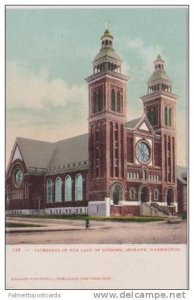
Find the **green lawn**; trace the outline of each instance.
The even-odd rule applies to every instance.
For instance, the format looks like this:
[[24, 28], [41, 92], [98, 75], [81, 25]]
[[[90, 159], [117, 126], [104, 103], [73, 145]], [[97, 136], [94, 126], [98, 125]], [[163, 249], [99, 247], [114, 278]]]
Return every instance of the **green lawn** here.
[[75, 220], [85, 220], [90, 219], [88, 220], [103, 221], [111, 221], [130, 222], [145, 222], [162, 221], [167, 219], [164, 217], [156, 217], [148, 216], [150, 217], [142, 216], [130, 216], [106, 217], [89, 217], [86, 215], [34, 215], [32, 216], [17, 216], [20, 218], [26, 217], [30, 218], [53, 219]]
[[6, 222], [5, 225], [6, 228], [10, 228], [21, 227], [43, 227], [40, 225], [32, 224], [22, 223], [18, 223]]

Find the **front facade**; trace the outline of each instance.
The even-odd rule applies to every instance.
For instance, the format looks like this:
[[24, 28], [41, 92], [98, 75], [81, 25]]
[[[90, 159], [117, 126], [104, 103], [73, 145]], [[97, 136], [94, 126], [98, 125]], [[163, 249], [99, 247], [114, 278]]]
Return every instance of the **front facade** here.
[[88, 88], [89, 113], [88, 118], [88, 134], [86, 134], [54, 143], [44, 142], [21, 138], [17, 138], [11, 156], [6, 175], [6, 208], [8, 213], [19, 214], [27, 214], [36, 212], [50, 214], [77, 214], [112, 215], [138, 215], [143, 214], [150, 215], [162, 213], [177, 213], [176, 144], [176, 102], [178, 97], [172, 93], [172, 81], [166, 73], [164, 60], [159, 56], [154, 62], [154, 71], [147, 84], [147, 93], [141, 97], [143, 105], [143, 112], [141, 117], [130, 121], [126, 120], [126, 84], [128, 77], [122, 73], [122, 61], [113, 48], [113, 36], [106, 29], [101, 39], [101, 49], [94, 59], [93, 64], [93, 74], [87, 78]]

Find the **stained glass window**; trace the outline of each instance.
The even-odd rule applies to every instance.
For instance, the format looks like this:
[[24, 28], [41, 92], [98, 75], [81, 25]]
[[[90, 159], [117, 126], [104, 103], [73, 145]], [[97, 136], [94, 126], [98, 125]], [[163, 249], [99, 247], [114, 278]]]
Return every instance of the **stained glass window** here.
[[52, 202], [52, 180], [49, 178], [47, 181], [47, 201], [48, 203]]
[[61, 202], [62, 200], [62, 182], [60, 177], [58, 177], [55, 181], [55, 202]]
[[76, 201], [80, 201], [83, 200], [83, 181], [82, 174], [81, 176], [80, 174], [76, 176], [75, 181], [75, 199]]
[[65, 181], [65, 201], [72, 201], [72, 180], [70, 176], [68, 176], [70, 175], [66, 176]]

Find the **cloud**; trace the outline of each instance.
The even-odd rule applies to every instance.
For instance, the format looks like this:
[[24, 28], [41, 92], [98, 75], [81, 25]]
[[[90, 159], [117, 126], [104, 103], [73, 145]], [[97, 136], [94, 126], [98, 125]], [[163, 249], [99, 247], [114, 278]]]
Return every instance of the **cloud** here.
[[48, 68], [46, 67], [41, 68], [38, 74], [32, 73], [26, 68], [18, 65], [12, 61], [8, 61], [6, 65], [6, 99], [7, 109], [29, 108], [38, 110], [42, 109], [48, 109], [48, 107], [56, 108], [59, 107], [63, 107], [70, 104], [72, 107], [80, 102], [80, 109], [86, 101], [87, 103], [87, 89], [86, 85], [77, 85], [69, 86], [66, 81], [60, 78], [50, 80], [50, 73]]
[[131, 48], [133, 48], [138, 49], [136, 48], [141, 49], [142, 49], [144, 45], [144, 42], [142, 40], [134, 39], [130, 39], [132, 40], [128, 40], [128, 46]]
[[48, 128], [63, 125], [69, 123], [77, 124], [78, 128], [80, 122], [86, 122], [87, 118], [87, 109], [88, 103], [87, 88], [86, 84], [75, 84], [71, 86], [64, 80], [60, 78], [55, 79], [51, 79], [50, 73], [48, 67], [42, 67], [37, 74], [30, 71], [25, 67], [22, 67], [12, 61], [8, 61], [6, 67], [6, 104], [7, 126], [15, 126], [19, 128], [24, 127], [39, 126], [43, 126]]
[[33, 73], [26, 67], [20, 66], [16, 63], [12, 61], [7, 61], [6, 68], [6, 135], [7, 157], [8, 158], [15, 139], [18, 136], [29, 138], [54, 141], [77, 135], [87, 131], [87, 121], [88, 103], [87, 84], [80, 84], [68, 85], [66, 81], [61, 78], [51, 79], [50, 72], [48, 67], [42, 67], [38, 73]]
[[164, 58], [163, 52], [161, 46], [159, 45], [152, 45], [146, 46], [143, 40], [137, 39], [129, 39], [131, 40], [127, 40], [127, 46], [138, 55], [142, 62], [142, 71], [146, 73], [147, 76], [147, 72], [151, 72], [153, 69], [153, 62], [154, 60], [157, 56], [159, 54]]

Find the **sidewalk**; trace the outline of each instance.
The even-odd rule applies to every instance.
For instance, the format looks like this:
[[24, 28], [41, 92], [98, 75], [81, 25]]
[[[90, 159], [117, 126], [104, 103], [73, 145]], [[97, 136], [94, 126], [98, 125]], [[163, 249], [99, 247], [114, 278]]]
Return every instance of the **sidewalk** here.
[[10, 223], [27, 224], [32, 225], [37, 225], [37, 227], [17, 227], [7, 228], [5, 229], [6, 233], [10, 233], [31, 232], [41, 232], [56, 231], [85, 230], [86, 228], [86, 224], [84, 220], [82, 221], [65, 220], [49, 219], [38, 219], [22, 218], [20, 219], [16, 217], [6, 217], [6, 222]]

